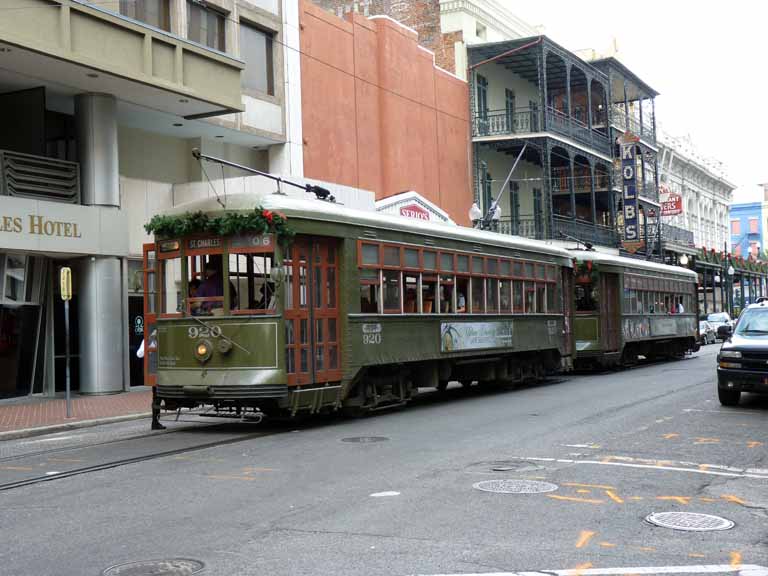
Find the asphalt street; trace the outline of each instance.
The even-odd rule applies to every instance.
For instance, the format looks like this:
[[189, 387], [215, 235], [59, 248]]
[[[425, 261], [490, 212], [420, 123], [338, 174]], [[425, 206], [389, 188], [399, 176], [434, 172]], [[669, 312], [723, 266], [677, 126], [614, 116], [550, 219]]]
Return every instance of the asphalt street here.
[[[189, 558], [206, 565], [200, 575], [283, 575], [384, 576], [515, 573], [606, 574], [717, 574], [768, 575], [768, 398], [746, 397], [737, 408], [722, 408], [716, 399], [714, 345], [684, 360], [639, 366], [628, 371], [570, 375], [538, 386], [512, 390], [456, 389], [425, 395], [407, 408], [360, 419], [336, 419], [276, 425], [225, 424], [186, 415], [164, 432], [150, 433], [145, 421], [0, 443], [0, 574], [12, 576], [97, 576], [110, 566], [145, 560]], [[647, 515], [664, 512], [687, 512], [719, 516], [734, 523], [730, 529], [704, 532], [679, 531], [647, 523]], [[497, 493], [489, 490], [550, 490], [536, 493]], [[26, 479], [35, 483], [13, 487]]]

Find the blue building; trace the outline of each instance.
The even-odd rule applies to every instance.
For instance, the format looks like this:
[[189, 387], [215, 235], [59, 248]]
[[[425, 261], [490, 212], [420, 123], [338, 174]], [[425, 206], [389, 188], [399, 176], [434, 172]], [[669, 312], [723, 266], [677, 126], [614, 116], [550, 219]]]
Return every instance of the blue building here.
[[730, 225], [731, 253], [735, 256], [740, 256], [744, 258], [751, 256], [756, 259], [760, 256], [764, 247], [762, 219], [762, 202], [753, 202], [752, 203], [732, 204], [730, 208]]

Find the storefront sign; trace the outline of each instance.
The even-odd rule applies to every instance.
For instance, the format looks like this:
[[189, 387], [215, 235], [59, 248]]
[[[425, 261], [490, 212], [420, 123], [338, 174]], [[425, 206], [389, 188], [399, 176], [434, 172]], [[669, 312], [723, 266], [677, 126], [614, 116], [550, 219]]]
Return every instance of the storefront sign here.
[[678, 215], [683, 212], [683, 204], [681, 195], [670, 192], [669, 193], [660, 195], [661, 211], [661, 216], [669, 216]]
[[12, 250], [33, 252], [124, 256], [128, 253], [128, 232], [127, 217], [124, 211], [112, 207], [86, 206], [3, 196], [0, 205], [0, 250]]
[[399, 210], [401, 216], [404, 216], [409, 218], [428, 221], [431, 219], [429, 211], [414, 203], [405, 206], [401, 206]]
[[503, 322], [478, 322], [456, 323], [441, 323], [441, 352], [488, 349], [508, 347], [512, 346], [513, 326], [511, 321]]
[[621, 152], [621, 159], [623, 194], [623, 217], [624, 241], [630, 245], [640, 242], [637, 194], [636, 151], [636, 142], [640, 139], [629, 132], [618, 139]]

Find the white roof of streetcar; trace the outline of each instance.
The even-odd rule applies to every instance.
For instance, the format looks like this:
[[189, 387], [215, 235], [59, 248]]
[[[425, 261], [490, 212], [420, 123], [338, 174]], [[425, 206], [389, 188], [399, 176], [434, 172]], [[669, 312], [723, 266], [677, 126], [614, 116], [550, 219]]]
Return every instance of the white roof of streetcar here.
[[225, 211], [249, 211], [259, 206], [272, 211], [278, 211], [285, 214], [289, 221], [292, 217], [387, 230], [396, 230], [438, 238], [464, 241], [560, 257], [571, 262], [575, 254], [563, 248], [547, 242], [438, 222], [417, 220], [389, 214], [349, 208], [339, 204], [311, 198], [298, 198], [281, 194], [271, 194], [259, 195], [250, 193], [227, 194], [225, 209], [220, 205], [218, 199], [213, 197], [184, 203], [166, 211], [167, 215], [201, 211], [208, 214]]
[[672, 266], [637, 258], [626, 257], [593, 251], [578, 250], [570, 253], [579, 261], [591, 261], [597, 264], [601, 264], [617, 266], [632, 269], [661, 273], [668, 275], [676, 275], [683, 276], [691, 280], [695, 280], [699, 278], [696, 272], [689, 269], [676, 266]]

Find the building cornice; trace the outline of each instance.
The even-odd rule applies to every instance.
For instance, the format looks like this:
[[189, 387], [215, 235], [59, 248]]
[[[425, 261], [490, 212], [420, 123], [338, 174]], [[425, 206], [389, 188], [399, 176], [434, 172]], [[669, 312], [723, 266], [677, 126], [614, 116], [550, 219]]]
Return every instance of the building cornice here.
[[476, 0], [440, 0], [440, 14], [459, 13], [470, 13], [488, 27], [497, 29], [510, 39], [538, 35], [537, 29], [516, 16], [495, 0], [482, 0], [482, 3]]

